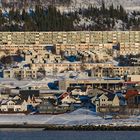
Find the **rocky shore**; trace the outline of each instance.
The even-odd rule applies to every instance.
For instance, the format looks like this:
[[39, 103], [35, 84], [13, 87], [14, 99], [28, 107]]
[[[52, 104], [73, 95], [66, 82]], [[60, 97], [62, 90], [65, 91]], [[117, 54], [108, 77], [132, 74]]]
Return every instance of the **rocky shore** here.
[[140, 126], [103, 126], [105, 125], [98, 126], [90, 125], [84, 126], [80, 125], [78, 126], [49, 126], [45, 127], [44, 131], [45, 130], [57, 130], [61, 131], [59, 130], [65, 131], [63, 130], [68, 130], [72, 131], [70, 130], [79, 131], [140, 131]]
[[0, 130], [40, 130], [47, 131], [51, 130], [62, 131], [140, 131], [140, 126], [115, 126], [101, 125], [97, 126], [91, 125], [77, 125], [73, 126], [59, 125], [49, 125], [43, 124], [45, 125], [41, 124], [42, 125], [36, 124], [12, 124], [8, 125], [0, 125]]

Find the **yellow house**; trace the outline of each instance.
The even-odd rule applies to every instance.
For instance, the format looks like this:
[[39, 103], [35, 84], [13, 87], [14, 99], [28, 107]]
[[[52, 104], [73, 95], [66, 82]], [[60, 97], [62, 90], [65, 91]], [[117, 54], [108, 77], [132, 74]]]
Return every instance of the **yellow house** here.
[[120, 101], [117, 95], [116, 95], [112, 93], [106, 93], [98, 95], [92, 99], [92, 104], [93, 102], [96, 106], [96, 110], [97, 112], [103, 110], [101, 111], [105, 111], [111, 107], [115, 107], [113, 108], [121, 106], [120, 105]]

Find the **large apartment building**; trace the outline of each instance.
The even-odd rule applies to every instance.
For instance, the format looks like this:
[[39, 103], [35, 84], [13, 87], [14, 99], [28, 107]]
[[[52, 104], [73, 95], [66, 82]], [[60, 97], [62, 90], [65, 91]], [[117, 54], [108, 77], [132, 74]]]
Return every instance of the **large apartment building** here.
[[140, 39], [140, 31], [73, 31], [69, 32], [0, 32], [0, 43], [1, 45], [6, 44], [13, 44], [17, 45], [22, 44], [40, 44], [44, 45], [49, 44], [71, 44], [80, 43], [78, 44], [85, 43], [107, 43], [118, 43], [116, 42], [125, 43], [139, 43]]
[[61, 48], [70, 48], [66, 46], [72, 46], [77, 49], [87, 49], [98, 48], [98, 46], [101, 50], [105, 46], [109, 46], [109, 47], [119, 43], [120, 45], [120, 54], [124, 54], [122, 55], [133, 53], [131, 54], [135, 54], [140, 53], [139, 51], [140, 43], [140, 31], [72, 31], [70, 32], [0, 32], [0, 44], [1, 48], [6, 49], [8, 48], [12, 50], [11, 51], [15, 48], [19, 48], [22, 49], [34, 46], [39, 47], [39, 46], [56, 45], [57, 49], [58, 53]]

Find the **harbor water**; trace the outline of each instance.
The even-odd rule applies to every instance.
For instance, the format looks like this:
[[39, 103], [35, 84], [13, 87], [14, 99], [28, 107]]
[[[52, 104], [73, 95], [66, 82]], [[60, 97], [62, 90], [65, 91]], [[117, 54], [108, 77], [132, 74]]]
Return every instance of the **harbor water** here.
[[48, 131], [30, 130], [0, 130], [0, 140], [129, 140], [139, 140], [140, 138], [140, 132], [138, 131]]

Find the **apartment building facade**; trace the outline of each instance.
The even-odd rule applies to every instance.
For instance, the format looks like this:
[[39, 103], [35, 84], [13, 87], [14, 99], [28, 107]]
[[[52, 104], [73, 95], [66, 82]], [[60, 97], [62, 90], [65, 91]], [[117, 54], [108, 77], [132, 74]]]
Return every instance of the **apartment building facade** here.
[[120, 44], [120, 54], [124, 54], [123, 55], [132, 53], [133, 54], [140, 53], [139, 51], [140, 43], [140, 31], [73, 31], [69, 32], [0, 32], [0, 47], [4, 49], [11, 51], [9, 52], [14, 52], [15, 48], [22, 49], [26, 48], [35, 47], [34, 49], [41, 49], [42, 46], [46, 46], [51, 44], [58, 46], [56, 47], [58, 54], [60, 50], [59, 48], [69, 48], [73, 46], [77, 49], [88, 49], [97, 48], [101, 49], [105, 47], [103, 46], [108, 46], [108, 47], [118, 43]]
[[92, 69], [92, 76], [97, 77], [114, 77], [118, 76], [118, 77], [122, 76], [131, 75], [140, 75], [140, 67], [138, 66], [135, 67], [131, 66], [127, 67], [129, 66], [126, 67], [118, 66], [106, 67], [108, 66], [100, 67], [99, 66]]
[[12, 68], [14, 69], [7, 69], [3, 71], [3, 78], [15, 78], [20, 80], [21, 79], [32, 79], [30, 78], [35, 79], [37, 78], [37, 71], [36, 70], [28, 69], [24, 69], [14, 68], [16, 69]]
[[78, 63], [50, 63], [42, 64], [36, 63], [38, 64], [32, 64], [31, 67], [32, 70], [38, 70], [40, 68], [44, 68], [47, 72], [51, 72], [60, 73], [64, 71], [70, 70], [77, 71], [82, 71], [80, 70], [85, 69], [89, 70], [97, 67], [106, 67], [110, 68], [108, 67], [113, 67], [113, 64], [96, 63], [84, 63], [80, 62]]
[[92, 63], [94, 64], [89, 63], [85, 63], [83, 67], [82, 65], [84, 64], [80, 63], [51, 63], [47, 64], [33, 64], [31, 65], [31, 69], [25, 69], [17, 68], [5, 69], [3, 72], [3, 77], [6, 78], [11, 78], [28, 79], [36, 79], [38, 75], [38, 70], [42, 68], [46, 71], [46, 74], [54, 74], [54, 75], [58, 73], [64, 72], [68, 70], [78, 71], [80, 72], [84, 66], [85, 70], [91, 70], [91, 77], [96, 77], [100, 78], [105, 77], [122, 77], [126, 76], [130, 77], [131, 75], [135, 76], [140, 75], [140, 68], [139, 66], [135, 67], [126, 67], [114, 66], [111, 64], [101, 64], [103, 63], [98, 64]]
[[117, 79], [115, 78], [111, 79], [95, 78], [87, 78], [89, 79], [83, 78], [78, 78], [76, 79], [67, 79], [59, 80], [59, 89], [62, 90], [67, 90], [68, 87], [74, 87], [81, 86], [85, 87], [90, 86], [94, 88], [96, 87], [101, 88], [105, 88], [109, 89], [108, 88], [113, 90], [116, 89], [120, 89], [123, 87], [119, 84], [124, 82], [125, 81], [121, 79]]

